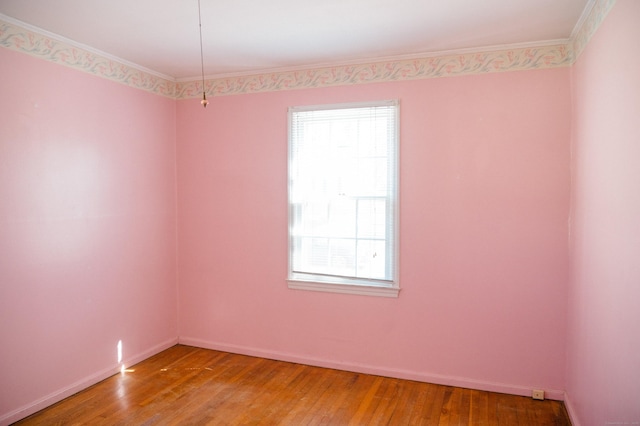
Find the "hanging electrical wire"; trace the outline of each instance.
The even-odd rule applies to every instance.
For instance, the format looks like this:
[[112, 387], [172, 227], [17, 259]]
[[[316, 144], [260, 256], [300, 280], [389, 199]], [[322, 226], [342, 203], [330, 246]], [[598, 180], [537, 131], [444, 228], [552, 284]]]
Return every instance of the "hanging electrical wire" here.
[[209, 103], [206, 97], [205, 83], [204, 76], [204, 69], [203, 50], [202, 27], [201, 13], [201, 9], [200, 0], [198, 0], [198, 8], [199, 26], [200, 42], [201, 64], [202, 86], [203, 93], [201, 103], [205, 109]]

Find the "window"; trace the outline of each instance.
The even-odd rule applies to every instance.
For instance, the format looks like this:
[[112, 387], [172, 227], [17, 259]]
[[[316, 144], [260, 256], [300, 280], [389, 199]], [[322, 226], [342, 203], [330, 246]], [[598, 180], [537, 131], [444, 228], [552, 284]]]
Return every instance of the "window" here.
[[397, 101], [384, 101], [375, 103], [295, 107], [289, 108], [289, 273], [288, 282], [290, 288], [397, 297], [399, 289], [398, 280], [398, 125], [399, 107]]

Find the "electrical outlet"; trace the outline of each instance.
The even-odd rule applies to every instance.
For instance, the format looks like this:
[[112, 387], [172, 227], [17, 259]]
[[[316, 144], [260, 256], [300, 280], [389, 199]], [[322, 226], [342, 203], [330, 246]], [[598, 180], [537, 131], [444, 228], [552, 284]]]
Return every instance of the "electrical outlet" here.
[[532, 398], [536, 400], [544, 400], [544, 391], [542, 390], [533, 390], [532, 393]]

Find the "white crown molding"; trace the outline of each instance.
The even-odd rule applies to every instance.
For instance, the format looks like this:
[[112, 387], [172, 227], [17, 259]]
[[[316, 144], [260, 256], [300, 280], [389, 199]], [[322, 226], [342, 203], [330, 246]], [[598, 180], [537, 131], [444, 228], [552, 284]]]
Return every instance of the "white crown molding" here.
[[[249, 71], [218, 74], [211, 74], [205, 75], [205, 80], [225, 79], [239, 77], [244, 77], [257, 75], [281, 73], [305, 71], [317, 69], [348, 66], [353, 66], [374, 63], [396, 62], [416, 60], [429, 58], [492, 52], [499, 51], [504, 51], [552, 46], [566, 45], [570, 43], [571, 39], [557, 39], [535, 42], [528, 42], [468, 48], [446, 50], [382, 57], [371, 57], [354, 60], [308, 64], [299, 66], [270, 68], [258, 69]], [[198, 82], [202, 81], [202, 76], [189, 76], [175, 79], [177, 83]]]
[[78, 42], [60, 35], [29, 24], [6, 15], [0, 14], [0, 21], [4, 21], [17, 27], [20, 27], [28, 31], [46, 38], [57, 41], [106, 59], [157, 77], [169, 81], [176, 82], [175, 78], [145, 67], [130, 61], [118, 57], [84, 44]]
[[571, 48], [573, 52], [574, 62], [581, 54], [586, 46], [598, 29], [608, 14], [615, 4], [617, 0], [593, 0], [587, 7], [591, 6], [590, 11], [583, 13], [584, 19], [580, 18], [581, 24], [579, 28], [577, 25], [572, 34], [572, 39]]
[[598, 0], [588, 0], [588, 1], [573, 29], [570, 35], [569, 40], [575, 40], [579, 31], [583, 27], [585, 22], [589, 17], [597, 1]]
[[[519, 71], [570, 66], [573, 62], [573, 53], [567, 44], [560, 45], [524, 48], [503, 51], [483, 52], [431, 57], [400, 61], [380, 62], [289, 71], [211, 79], [205, 81], [205, 90], [208, 96], [220, 96], [262, 92], [372, 83], [458, 76], [511, 71]], [[176, 86], [176, 97], [180, 99], [200, 97], [203, 91], [201, 81], [178, 82]]]
[[[569, 39], [565, 39], [430, 52], [399, 56], [372, 58], [297, 67], [257, 70], [240, 73], [205, 76], [205, 92], [211, 96], [218, 96], [284, 90], [288, 90], [391, 81], [396, 81], [551, 68], [571, 66], [577, 58], [615, 3], [615, 0], [589, 0]], [[180, 99], [200, 97], [203, 90], [200, 77], [176, 79], [4, 15], [0, 14], [0, 46], [25, 53], [160, 95]]]

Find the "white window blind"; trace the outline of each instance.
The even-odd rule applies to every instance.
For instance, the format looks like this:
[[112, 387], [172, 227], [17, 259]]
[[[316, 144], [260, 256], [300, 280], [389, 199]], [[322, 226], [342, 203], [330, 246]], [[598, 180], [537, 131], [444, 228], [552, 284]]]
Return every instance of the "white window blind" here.
[[397, 287], [398, 123], [398, 101], [384, 101], [375, 103], [289, 108], [290, 131], [289, 152], [289, 252], [289, 280], [293, 279], [350, 285], [392, 287]]

